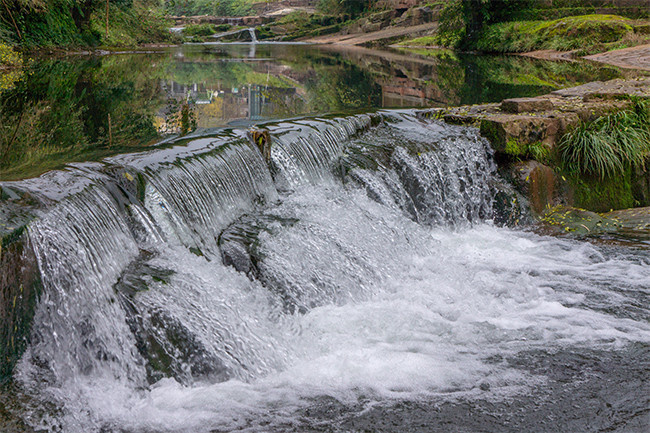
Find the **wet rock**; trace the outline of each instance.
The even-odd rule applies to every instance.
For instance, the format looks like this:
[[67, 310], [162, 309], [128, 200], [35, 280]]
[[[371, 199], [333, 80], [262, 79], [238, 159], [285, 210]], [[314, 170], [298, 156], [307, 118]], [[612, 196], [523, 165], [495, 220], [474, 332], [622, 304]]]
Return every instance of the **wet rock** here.
[[613, 211], [604, 214], [603, 217], [610, 219], [616, 222], [619, 228], [619, 234], [628, 235], [638, 239], [650, 239], [650, 207], [644, 207], [642, 208], [636, 208]]
[[531, 210], [538, 215], [543, 213], [548, 206], [563, 202], [563, 189], [560, 183], [564, 183], [561, 177], [558, 177], [552, 168], [534, 160], [529, 160], [525, 161], [518, 161], [510, 164], [501, 170], [504, 176], [515, 188], [520, 193], [527, 198]]
[[0, 245], [0, 382], [11, 374], [14, 365], [21, 356], [27, 345], [32, 321], [37, 301], [42, 291], [42, 285], [36, 258], [24, 232], [24, 225], [2, 238]]
[[224, 265], [233, 267], [239, 272], [249, 275], [253, 275], [255, 270], [250, 254], [245, 244], [232, 241], [225, 241], [220, 244], [220, 248]]
[[14, 366], [27, 346], [35, 307], [42, 290], [42, 284], [37, 260], [26, 233], [27, 225], [34, 216], [31, 209], [35, 206], [35, 202], [29, 194], [3, 186], [0, 190], [0, 384], [9, 377]]
[[507, 182], [502, 180], [498, 180], [493, 187], [496, 190], [493, 201], [493, 214], [492, 219], [497, 226], [516, 227], [520, 225], [526, 224], [532, 221], [527, 200], [521, 193], [516, 190]]
[[119, 301], [126, 313], [127, 323], [135, 338], [137, 350], [146, 362], [148, 382], [153, 383], [165, 377], [172, 377], [185, 385], [197, 381], [219, 382], [227, 380], [231, 377], [231, 373], [222, 360], [208, 349], [193, 333], [167, 312], [160, 310], [151, 310], [139, 303], [136, 298], [140, 292], [149, 290], [151, 284], [168, 284], [174, 272], [149, 265], [147, 261], [153, 254], [143, 251], [141, 257], [130, 265], [123, 273], [114, 287]]

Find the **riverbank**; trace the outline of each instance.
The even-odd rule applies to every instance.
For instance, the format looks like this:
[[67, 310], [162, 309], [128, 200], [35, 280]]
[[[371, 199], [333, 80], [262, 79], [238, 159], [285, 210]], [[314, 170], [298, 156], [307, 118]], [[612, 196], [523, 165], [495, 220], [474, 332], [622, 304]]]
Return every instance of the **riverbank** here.
[[[556, 91], [538, 97], [507, 99], [500, 103], [427, 110], [422, 113], [428, 117], [438, 118], [448, 123], [477, 126], [494, 149], [501, 174], [515, 189], [514, 194], [498, 197], [504, 207], [513, 206], [512, 219], [516, 220], [520, 214], [519, 207], [529, 207], [535, 215], [544, 218], [572, 207], [585, 208], [596, 213], [641, 206], [650, 206], [650, 174], [645, 165], [614, 161], [621, 166], [619, 170], [578, 172], [567, 169], [567, 146], [574, 145], [565, 140], [568, 134], [581, 128], [586, 129], [609, 118], [613, 123], [617, 114], [647, 109], [650, 98], [650, 76], [590, 83]], [[609, 150], [617, 153], [614, 142], [607, 144]], [[643, 158], [647, 161], [648, 155], [646, 147]], [[599, 150], [587, 148], [585, 152], [594, 152]], [[558, 150], [564, 145], [563, 153]]]

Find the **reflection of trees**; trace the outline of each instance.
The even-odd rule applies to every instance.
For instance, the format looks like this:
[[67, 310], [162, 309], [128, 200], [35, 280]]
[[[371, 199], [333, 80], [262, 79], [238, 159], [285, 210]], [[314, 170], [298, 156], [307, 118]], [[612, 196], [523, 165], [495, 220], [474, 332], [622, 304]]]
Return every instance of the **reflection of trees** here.
[[362, 108], [381, 107], [381, 88], [377, 85], [369, 74], [357, 66], [349, 64], [341, 64], [335, 67], [320, 66], [314, 68], [316, 72], [316, 78], [308, 81], [306, 86], [308, 91], [308, 105], [311, 111], [316, 112], [339, 111]]
[[[74, 160], [98, 157], [152, 142], [159, 131], [181, 132], [195, 127], [222, 127], [237, 119], [279, 118], [312, 113], [338, 112], [385, 107], [445, 104], [454, 105], [498, 101], [508, 97], [531, 96], [589, 81], [614, 78], [620, 74], [615, 69], [581, 63], [547, 62], [516, 57], [462, 56], [447, 52], [428, 52], [417, 55], [358, 49], [341, 52], [329, 49], [298, 46], [259, 46], [258, 55], [275, 60], [248, 62], [246, 47], [233, 46], [228, 48], [190, 48], [180, 53], [127, 56], [108, 56], [97, 59], [64, 61], [44, 60], [34, 64], [14, 87], [0, 93], [0, 177], [27, 175]], [[175, 108], [167, 101], [174, 99]]]
[[77, 158], [86, 157], [109, 147], [119, 148], [144, 144], [156, 137], [153, 117], [156, 107], [160, 105], [161, 96], [155, 76], [164, 73], [164, 64], [152, 69], [150, 58], [113, 56], [100, 59], [81, 61], [47, 60], [40, 62], [30, 70], [28, 78], [22, 81], [14, 90], [5, 92], [0, 97], [0, 176], [27, 175], [26, 170], [40, 171], [60, 164], [63, 159], [73, 160]]
[[597, 80], [603, 81], [620, 77], [620, 71], [615, 68], [598, 66], [583, 62], [563, 62], [545, 61], [513, 56], [462, 56], [462, 62], [465, 72], [465, 82], [460, 92], [462, 104], [473, 104], [485, 102], [497, 102], [507, 98], [535, 96], [561, 88], [574, 86], [587, 82]]

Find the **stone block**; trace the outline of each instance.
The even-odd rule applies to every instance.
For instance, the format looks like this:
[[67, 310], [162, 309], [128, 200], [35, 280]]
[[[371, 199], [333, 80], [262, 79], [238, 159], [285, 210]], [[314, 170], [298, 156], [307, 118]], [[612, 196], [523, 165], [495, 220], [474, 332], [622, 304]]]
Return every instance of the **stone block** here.
[[538, 142], [543, 143], [551, 147], [555, 144], [561, 126], [560, 121], [556, 118], [513, 115], [492, 115], [481, 120], [480, 129], [482, 135], [489, 140], [494, 150], [498, 153], [514, 156], [522, 156], [526, 154], [530, 144]]
[[512, 99], [507, 99], [502, 102], [500, 106], [501, 110], [508, 113], [512, 113], [535, 112], [553, 110], [553, 104], [549, 99], [541, 98], [514, 98]]

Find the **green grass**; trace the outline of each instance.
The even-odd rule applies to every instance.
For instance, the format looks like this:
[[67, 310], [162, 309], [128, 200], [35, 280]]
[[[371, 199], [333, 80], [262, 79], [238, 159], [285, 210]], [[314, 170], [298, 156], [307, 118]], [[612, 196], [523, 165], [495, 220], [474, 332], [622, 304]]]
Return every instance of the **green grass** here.
[[571, 132], [565, 135], [559, 143], [557, 150], [562, 167], [570, 174], [589, 174], [603, 179], [608, 176], [617, 175], [625, 172], [630, 166], [643, 166], [650, 151], [650, 102], [635, 102], [631, 109], [607, 116], [602, 117], [591, 123], [583, 123]]
[[418, 46], [427, 47], [429, 46], [434, 47], [438, 45], [438, 38], [435, 36], [423, 36], [425, 37], [420, 37], [401, 42], [397, 45], [410, 46]]
[[634, 33], [633, 22], [626, 18], [614, 15], [600, 15], [594, 14], [562, 18], [551, 21], [520, 21], [501, 23], [492, 25], [483, 30], [476, 44], [477, 49], [487, 52], [523, 52], [536, 50], [549, 49], [564, 51], [576, 49], [584, 49], [589, 46], [600, 44], [614, 43], [623, 39], [626, 35]]
[[219, 33], [228, 31], [232, 29], [232, 26], [228, 24], [217, 25], [206, 23], [204, 24], [192, 24], [188, 25], [183, 28], [183, 35], [188, 36], [210, 36]]

